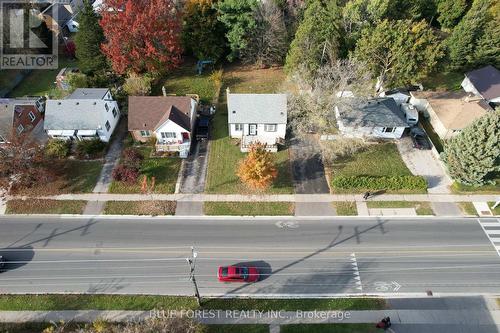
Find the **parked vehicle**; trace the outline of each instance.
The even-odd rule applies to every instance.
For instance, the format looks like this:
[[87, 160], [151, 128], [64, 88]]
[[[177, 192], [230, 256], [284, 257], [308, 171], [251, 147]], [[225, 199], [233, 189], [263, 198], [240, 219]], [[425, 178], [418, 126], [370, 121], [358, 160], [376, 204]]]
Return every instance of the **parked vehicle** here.
[[205, 117], [202, 116], [197, 119], [196, 134], [196, 138], [199, 142], [201, 140], [205, 140], [209, 138], [209, 130], [210, 122], [209, 118]]
[[406, 118], [406, 122], [411, 126], [417, 125], [419, 116], [418, 113], [417, 109], [411, 104], [407, 103], [402, 103], [401, 105], [401, 109], [405, 115]]
[[419, 149], [424, 150], [428, 150], [432, 148], [432, 146], [426, 134], [421, 128], [417, 127], [412, 127], [410, 130], [410, 135], [413, 143], [413, 147]]
[[234, 266], [220, 266], [218, 270], [217, 276], [219, 281], [224, 282], [255, 282], [259, 280], [259, 273], [256, 267]]
[[4, 257], [0, 255], [0, 269], [4, 268], [6, 263], [6, 259]]

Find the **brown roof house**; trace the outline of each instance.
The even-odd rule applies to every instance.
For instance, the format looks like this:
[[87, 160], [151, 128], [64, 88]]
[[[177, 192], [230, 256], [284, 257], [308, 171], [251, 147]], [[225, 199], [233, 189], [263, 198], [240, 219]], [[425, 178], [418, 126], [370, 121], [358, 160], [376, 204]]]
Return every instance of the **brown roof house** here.
[[36, 143], [42, 144], [46, 142], [48, 138], [43, 129], [43, 116], [45, 104], [41, 97], [25, 97], [27, 98], [4, 99], [0, 99], [0, 144], [11, 142], [14, 137], [22, 137]]
[[156, 151], [161, 152], [178, 152], [180, 157], [184, 158], [188, 156], [193, 135], [193, 131], [196, 118], [197, 101], [191, 97], [187, 96], [129, 96], [128, 129], [135, 140], [145, 142], [154, 138]]
[[454, 136], [473, 122], [487, 113], [492, 110], [486, 101], [479, 97], [463, 92], [443, 92], [421, 91], [411, 92], [410, 104], [412, 104], [428, 118], [435, 131], [441, 139], [448, 139]]

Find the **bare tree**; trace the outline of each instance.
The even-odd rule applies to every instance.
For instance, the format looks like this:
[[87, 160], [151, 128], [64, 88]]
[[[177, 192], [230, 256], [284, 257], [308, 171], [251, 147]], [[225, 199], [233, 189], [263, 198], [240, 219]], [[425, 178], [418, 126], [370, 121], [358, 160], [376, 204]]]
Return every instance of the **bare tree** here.
[[289, 45], [288, 34], [285, 23], [285, 19], [283, 11], [272, 1], [264, 1], [260, 2], [254, 13], [257, 23], [257, 27], [248, 38], [249, 39], [248, 46], [244, 51], [242, 55], [243, 60], [248, 63], [253, 63], [261, 66], [282, 65]]
[[330, 134], [336, 131], [335, 107], [352, 108], [361, 100], [366, 100], [374, 93], [374, 89], [370, 74], [363, 63], [352, 59], [346, 59], [337, 61], [322, 67], [315, 73], [314, 77], [310, 78], [305, 71], [299, 70], [293, 75], [292, 80], [298, 89], [290, 92], [288, 102], [289, 125], [296, 135], [304, 135], [313, 132], [323, 134]]

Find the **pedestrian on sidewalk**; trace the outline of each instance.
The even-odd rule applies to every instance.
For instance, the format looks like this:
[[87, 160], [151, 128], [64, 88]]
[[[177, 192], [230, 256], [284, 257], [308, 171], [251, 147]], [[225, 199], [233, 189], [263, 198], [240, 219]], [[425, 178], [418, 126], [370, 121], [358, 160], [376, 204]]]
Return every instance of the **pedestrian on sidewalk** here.
[[370, 197], [371, 193], [370, 195], [370, 192], [365, 192], [363, 196], [363, 199], [366, 200]]

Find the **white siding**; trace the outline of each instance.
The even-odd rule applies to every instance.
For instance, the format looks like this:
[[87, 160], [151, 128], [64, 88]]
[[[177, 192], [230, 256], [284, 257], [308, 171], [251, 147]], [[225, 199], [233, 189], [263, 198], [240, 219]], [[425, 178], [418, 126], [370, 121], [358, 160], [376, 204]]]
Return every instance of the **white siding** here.
[[[109, 142], [110, 139], [119, 121], [120, 117], [120, 112], [116, 101], [106, 101], [106, 105], [108, 105], [108, 110], [106, 110], [104, 106], [103, 111], [102, 109], [103, 115], [99, 130], [97, 128], [97, 133], [101, 141], [105, 142]], [[114, 107], [118, 113], [115, 118], [112, 111]], [[107, 130], [105, 125], [108, 120], [110, 127], [109, 131]]]
[[[157, 128], [154, 133], [158, 141], [158, 143], [167, 144], [169, 143], [176, 144], [182, 143], [183, 139], [182, 134], [184, 132], [190, 132], [185, 129], [174, 122], [170, 120], [167, 120], [164, 124]], [[164, 139], [160, 136], [162, 132], [169, 132], [176, 133], [176, 137], [174, 138], [170, 138]]]
[[[257, 133], [256, 138], [261, 139], [258, 141], [267, 142], [276, 142], [277, 139], [284, 139], [286, 134], [286, 124], [276, 124], [276, 132], [271, 132], [265, 131], [265, 124], [257, 124]], [[229, 124], [230, 130], [230, 136], [233, 138], [240, 138], [240, 139], [244, 136], [250, 135], [249, 129], [251, 124], [243, 124], [243, 131], [236, 131], [236, 124]]]
[[474, 86], [466, 76], [465, 78], [462, 82], [461, 85], [464, 90], [465, 91], [480, 96], [480, 94]]

